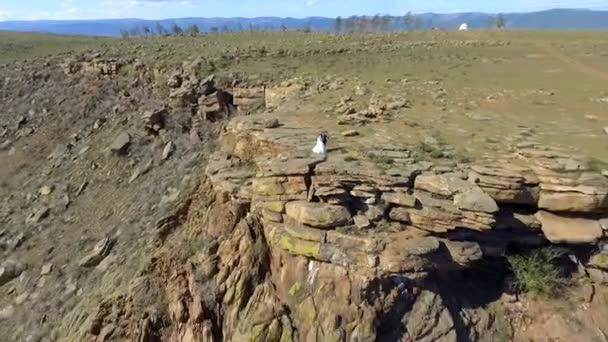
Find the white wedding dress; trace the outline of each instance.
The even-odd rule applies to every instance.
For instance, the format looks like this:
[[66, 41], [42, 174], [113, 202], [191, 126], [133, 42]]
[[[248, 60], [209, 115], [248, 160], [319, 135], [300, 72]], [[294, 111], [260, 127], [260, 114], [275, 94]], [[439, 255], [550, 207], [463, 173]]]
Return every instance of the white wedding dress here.
[[326, 154], [327, 152], [327, 147], [323, 140], [321, 136], [319, 136], [316, 141], [316, 144], [313, 149], [313, 153], [318, 154]]

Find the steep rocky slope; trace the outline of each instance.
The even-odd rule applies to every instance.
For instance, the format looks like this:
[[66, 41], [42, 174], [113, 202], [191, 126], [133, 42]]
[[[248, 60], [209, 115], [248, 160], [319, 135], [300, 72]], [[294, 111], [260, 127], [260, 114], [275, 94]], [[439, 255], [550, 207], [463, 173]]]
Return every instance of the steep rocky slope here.
[[[226, 72], [215, 79], [204, 72], [207, 61], [197, 57], [173, 68], [107, 53], [90, 53], [2, 65], [1, 97], [0, 208], [0, 335], [11, 341], [452, 341], [605, 340], [608, 271], [606, 241], [608, 201], [608, 179], [587, 160], [576, 158], [562, 148], [541, 143], [534, 128], [519, 127], [512, 137], [505, 137], [501, 152], [468, 158], [422, 127], [420, 141], [402, 135], [400, 113], [414, 106], [410, 98], [372, 94], [359, 85], [335, 107], [334, 92], [346, 86], [341, 78], [300, 78], [270, 82]], [[537, 298], [521, 293], [505, 254], [557, 245], [560, 268], [573, 282], [561, 298]], [[311, 156], [312, 141], [321, 130], [330, 131], [330, 150], [328, 156]], [[331, 98], [330, 115], [319, 112], [318, 98]], [[446, 93], [433, 94], [436, 108], [449, 106]]]

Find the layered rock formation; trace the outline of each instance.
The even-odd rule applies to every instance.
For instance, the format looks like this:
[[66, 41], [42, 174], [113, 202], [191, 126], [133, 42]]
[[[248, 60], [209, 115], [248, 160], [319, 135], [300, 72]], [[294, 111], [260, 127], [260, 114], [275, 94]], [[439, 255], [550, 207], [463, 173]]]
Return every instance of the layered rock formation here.
[[[310, 155], [301, 142], [314, 132], [293, 133], [288, 127], [266, 128], [261, 118], [243, 117], [229, 122], [223, 139], [224, 149], [213, 156], [207, 170], [211, 188], [229, 203], [243, 203], [250, 208], [250, 215], [240, 223], [248, 233], [239, 232], [239, 253], [258, 245], [266, 251], [257, 257], [253, 271], [263, 267], [266, 272], [264, 276], [257, 275], [258, 284], [245, 291], [240, 279], [233, 290], [231, 280], [251, 276], [251, 270], [225, 271], [234, 267], [252, 267], [252, 261], [223, 261], [231, 255], [227, 246], [219, 247], [216, 255], [208, 255], [209, 260], [219, 259], [215, 285], [225, 289], [224, 306], [242, 294], [240, 308], [220, 309], [226, 313], [241, 310], [239, 325], [230, 316], [209, 326], [224, 329], [221, 335], [226, 340], [248, 339], [258, 341], [298, 340], [303, 341], [370, 341], [374, 340], [455, 341], [462, 332], [455, 326], [454, 320], [475, 326], [462, 311], [448, 311], [430, 280], [434, 275], [465, 268], [487, 256], [501, 255], [509, 245], [537, 246], [546, 243], [594, 243], [605, 238], [600, 221], [604, 215], [606, 181], [582, 182], [591, 175], [579, 174], [579, 178], [548, 178], [536, 169], [536, 164], [528, 166], [503, 166], [473, 165], [446, 173], [424, 173], [410, 177], [388, 175], [385, 169], [366, 161], [348, 161], [334, 153], [325, 158]], [[215, 336], [212, 330], [203, 330], [200, 321], [188, 321], [207, 333], [177, 340], [206, 340], [203, 335]], [[485, 334], [472, 327], [469, 334]]]

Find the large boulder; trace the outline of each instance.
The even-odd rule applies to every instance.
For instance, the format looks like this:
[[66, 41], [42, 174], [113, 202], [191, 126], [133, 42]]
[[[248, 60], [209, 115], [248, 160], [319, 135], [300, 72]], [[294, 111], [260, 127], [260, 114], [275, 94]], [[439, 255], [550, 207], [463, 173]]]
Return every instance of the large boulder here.
[[435, 195], [450, 198], [456, 194], [467, 190], [475, 186], [475, 185], [453, 175], [419, 175], [415, 181], [415, 189], [425, 191]]
[[594, 186], [580, 185], [565, 185], [541, 183], [540, 187], [541, 191], [538, 206], [542, 209], [557, 212], [598, 212], [608, 210], [608, 190]]
[[537, 177], [533, 175], [531, 170], [512, 166], [499, 167], [479, 166], [471, 166], [472, 170], [469, 175], [469, 181], [475, 183], [493, 198], [497, 203], [504, 204], [510, 204], [536, 206], [538, 199], [538, 185], [539, 181]]
[[24, 265], [18, 262], [9, 260], [4, 262], [0, 268], [0, 287], [15, 278], [20, 276], [25, 269]]
[[598, 221], [590, 219], [570, 217], [558, 215], [545, 211], [541, 211], [536, 214], [536, 218], [540, 221], [542, 230], [547, 239], [553, 243], [562, 243], [579, 244], [596, 243], [603, 235], [603, 231]]
[[397, 206], [412, 207], [412, 208], [416, 206], [416, 198], [412, 195], [407, 194], [402, 192], [392, 193], [387, 193], [382, 194], [382, 200], [387, 203], [392, 204]]
[[478, 188], [473, 188], [457, 194], [454, 197], [454, 203], [459, 209], [471, 211], [482, 212], [492, 214], [497, 213], [499, 210], [498, 206], [494, 199], [487, 194], [482, 190]]
[[299, 222], [313, 227], [324, 228], [332, 228], [340, 226], [347, 225], [352, 223], [352, 218], [350, 213], [345, 207], [341, 206], [322, 203], [314, 203], [299, 201], [295, 202], [286, 203], [286, 215]]
[[114, 153], [119, 155], [126, 154], [128, 148], [131, 143], [131, 137], [127, 132], [123, 132], [115, 138], [111, 145], [110, 144], [109, 150]]

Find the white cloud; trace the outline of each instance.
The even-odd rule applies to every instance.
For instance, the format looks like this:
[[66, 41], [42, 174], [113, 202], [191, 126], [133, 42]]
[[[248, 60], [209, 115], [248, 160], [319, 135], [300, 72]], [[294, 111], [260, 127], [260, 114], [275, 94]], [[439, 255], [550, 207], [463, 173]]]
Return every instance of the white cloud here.
[[0, 21], [8, 20], [9, 16], [9, 13], [5, 11], [1, 11], [0, 9]]
[[316, 5], [324, 1], [322, 0], [307, 0], [306, 4], [311, 7]]

